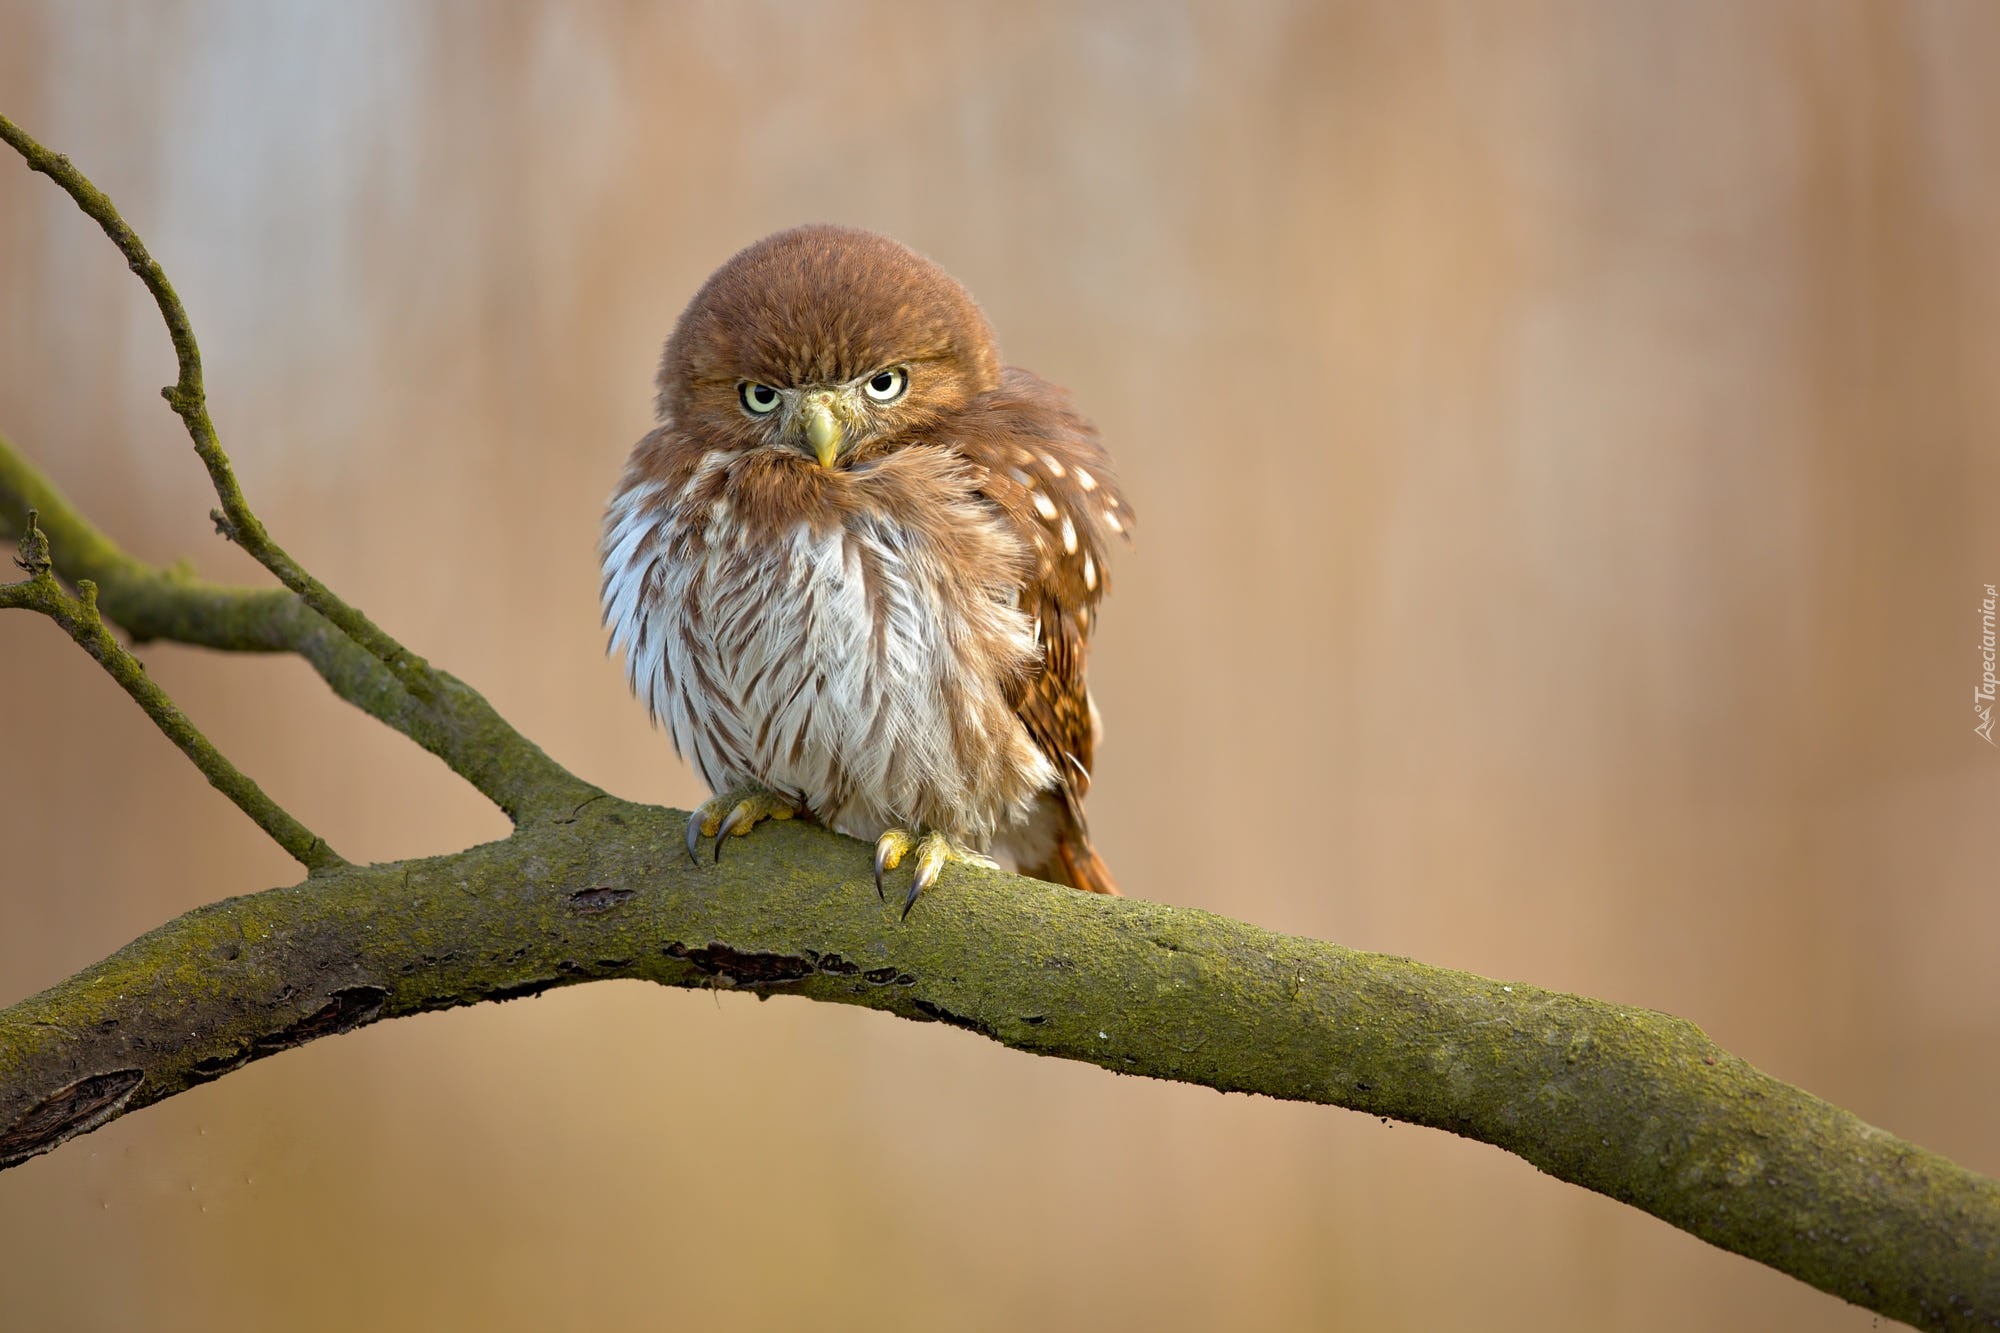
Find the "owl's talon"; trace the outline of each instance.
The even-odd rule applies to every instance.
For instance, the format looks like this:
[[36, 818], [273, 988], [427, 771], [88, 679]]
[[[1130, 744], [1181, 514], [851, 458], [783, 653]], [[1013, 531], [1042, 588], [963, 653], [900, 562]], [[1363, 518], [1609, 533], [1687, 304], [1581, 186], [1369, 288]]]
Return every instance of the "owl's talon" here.
[[874, 880], [879, 900], [886, 902], [883, 881], [884, 872], [899, 867], [903, 857], [916, 843], [915, 838], [905, 830], [892, 828], [884, 832], [877, 840], [874, 862]]
[[[740, 827], [748, 823], [754, 823], [755, 819], [750, 802], [744, 800], [731, 809], [722, 821], [715, 836], [712, 862], [718, 864], [728, 839]], [[743, 828], [746, 834], [750, 830]]]
[[938, 880], [948, 855], [949, 844], [941, 835], [933, 834], [920, 845], [911, 887], [902, 908], [901, 919], [906, 920], [920, 894], [934, 885]]
[[883, 873], [898, 867], [905, 856], [914, 849], [916, 858], [912, 884], [902, 908], [901, 918], [906, 920], [918, 897], [936, 884], [945, 865], [951, 861], [996, 869], [997, 863], [986, 855], [956, 846], [944, 833], [932, 832], [919, 838], [904, 829], [889, 829], [876, 841], [875, 880], [879, 898], [886, 900], [883, 885]]
[[691, 814], [686, 832], [686, 844], [691, 861], [698, 867], [698, 846], [700, 837], [713, 835], [716, 839], [711, 863], [719, 863], [724, 845], [729, 837], [747, 836], [757, 823], [767, 819], [779, 820], [790, 819], [799, 811], [789, 799], [762, 787], [753, 785], [713, 797]]

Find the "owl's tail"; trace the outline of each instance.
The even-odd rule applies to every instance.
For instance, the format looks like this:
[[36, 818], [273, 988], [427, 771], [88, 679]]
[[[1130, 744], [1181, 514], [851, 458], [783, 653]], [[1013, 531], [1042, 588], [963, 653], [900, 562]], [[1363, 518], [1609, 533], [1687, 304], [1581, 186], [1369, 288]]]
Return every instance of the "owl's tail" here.
[[1121, 896], [1108, 867], [1082, 831], [1065, 829], [1055, 848], [1055, 874], [1042, 876], [1084, 891], [1112, 896]]
[[1053, 816], [1055, 836], [1045, 861], [1038, 865], [1022, 865], [1021, 873], [1084, 891], [1112, 896], [1121, 896], [1107, 865], [1094, 849], [1083, 814], [1080, 796], [1066, 784], [1062, 784], [1049, 796], [1044, 797], [1044, 813]]

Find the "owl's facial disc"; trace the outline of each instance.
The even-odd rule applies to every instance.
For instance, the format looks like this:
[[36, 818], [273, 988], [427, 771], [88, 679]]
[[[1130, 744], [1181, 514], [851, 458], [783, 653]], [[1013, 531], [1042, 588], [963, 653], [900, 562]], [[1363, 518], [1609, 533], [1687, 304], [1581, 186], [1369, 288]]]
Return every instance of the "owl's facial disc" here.
[[791, 440], [802, 434], [809, 453], [824, 467], [832, 467], [847, 436], [843, 421], [852, 410], [836, 390], [820, 389], [805, 391], [796, 388], [778, 389], [759, 381], [746, 379], [738, 382], [737, 397], [744, 412], [754, 419], [769, 419], [777, 425], [776, 442]]
[[833, 468], [842, 456], [870, 438], [884, 426], [883, 415], [908, 392], [911, 377], [907, 365], [895, 365], [842, 383], [776, 387], [762, 380], [745, 378], [737, 381], [737, 401], [745, 416], [767, 423], [765, 438], [770, 445], [806, 453], [824, 468]]

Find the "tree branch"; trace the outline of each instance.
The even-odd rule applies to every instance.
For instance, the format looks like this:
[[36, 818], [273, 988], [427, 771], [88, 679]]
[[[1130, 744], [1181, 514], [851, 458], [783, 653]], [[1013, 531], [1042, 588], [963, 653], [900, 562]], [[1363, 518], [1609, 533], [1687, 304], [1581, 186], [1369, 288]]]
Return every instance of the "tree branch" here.
[[[199, 349], [189, 318], [164, 272], [113, 205], [67, 158], [46, 148], [0, 114], [0, 138], [18, 151], [31, 169], [51, 178], [110, 238], [153, 297], [169, 332], [179, 366], [179, 381], [161, 391], [186, 428], [223, 507], [215, 514], [218, 530], [249, 552], [309, 609], [382, 664], [420, 712], [448, 725], [428, 728], [428, 737], [415, 736], [493, 799], [517, 824], [551, 812], [533, 804], [534, 796], [573, 778], [512, 729], [480, 696], [403, 647], [358, 610], [341, 600], [279, 546], [247, 504], [207, 409]], [[280, 630], [272, 621], [293, 618], [239, 602], [237, 620], [264, 620], [252, 632]], [[469, 750], [473, 746], [500, 745], [507, 758], [499, 764]], [[158, 608], [164, 588], [151, 585], [153, 609], [187, 611], [189, 607]], [[105, 554], [123, 556], [100, 536], [93, 549]], [[147, 634], [114, 610], [114, 618], [142, 637]], [[569, 808], [570, 792], [560, 792], [552, 808]], [[134, 606], [135, 617], [143, 619], [146, 607]], [[123, 599], [113, 596], [106, 605], [115, 608]], [[184, 614], [169, 618], [185, 626]], [[162, 631], [153, 637], [179, 637]]]
[[257, 784], [225, 758], [146, 672], [142, 663], [114, 639], [104, 625], [97, 606], [97, 587], [90, 579], [78, 582], [78, 595], [72, 596], [53, 575], [48, 538], [37, 526], [37, 511], [30, 509], [17, 563], [29, 576], [23, 580], [0, 585], [0, 607], [35, 610], [56, 622], [117, 681], [162, 731], [190, 759], [214, 787], [230, 799], [268, 835], [311, 872], [329, 870], [349, 864], [326, 843], [268, 797]]
[[1092, 896], [991, 872], [957, 869], [902, 929], [874, 895], [865, 846], [797, 823], [762, 827], [718, 867], [691, 868], [680, 850], [686, 815], [602, 798], [555, 822], [450, 857], [349, 869], [194, 911], [45, 993], [0, 1012], [0, 1162], [11, 1163], [269, 1053], [387, 1018], [613, 977], [804, 996], [959, 1026], [1015, 1049], [1222, 1089], [1335, 1105], [1451, 1131], [1513, 1151], [1550, 1174], [1634, 1205], [1696, 1235], [1883, 1313], [1931, 1328], [1993, 1327], [2000, 1319], [2000, 1186], [1761, 1073], [1674, 1018], [1277, 934], [1201, 912]]
[[0, 434], [0, 540], [20, 537], [19, 517], [33, 508], [52, 541], [56, 572], [69, 582], [95, 581], [103, 613], [138, 642], [163, 640], [239, 652], [294, 652], [305, 658], [340, 697], [398, 730], [440, 758], [518, 823], [563, 815], [598, 790], [567, 771], [505, 721], [481, 695], [448, 673], [427, 666], [433, 685], [421, 695], [410, 692], [380, 662], [287, 590], [232, 588], [202, 581], [185, 572], [162, 570], [131, 557], [81, 515], [72, 503]]
[[245, 549], [308, 605], [386, 665], [406, 688], [422, 696], [435, 684], [425, 663], [324, 586], [278, 545], [249, 507], [222, 448], [206, 404], [200, 353], [189, 317], [164, 272], [110, 201], [67, 157], [46, 148], [1, 114], [0, 136], [21, 155], [31, 169], [49, 177], [105, 232], [152, 295], [170, 335], [180, 372], [176, 384], [162, 389], [162, 395], [182, 420], [223, 507], [214, 515], [218, 530]]

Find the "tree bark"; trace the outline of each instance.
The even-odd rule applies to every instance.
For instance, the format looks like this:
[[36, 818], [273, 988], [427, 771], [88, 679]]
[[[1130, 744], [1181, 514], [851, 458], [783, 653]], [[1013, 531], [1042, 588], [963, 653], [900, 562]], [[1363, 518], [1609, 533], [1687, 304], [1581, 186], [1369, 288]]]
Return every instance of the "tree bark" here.
[[1110, 1070], [1356, 1109], [1502, 1146], [1552, 1175], [1636, 1206], [1680, 1228], [1857, 1303], [1931, 1329], [2000, 1327], [2000, 1186], [1756, 1070], [1677, 1018], [1285, 936], [1203, 912], [1090, 896], [1016, 877], [956, 867], [904, 926], [873, 891], [865, 846], [800, 823], [768, 825], [732, 845], [720, 866], [691, 866], [681, 845], [686, 815], [595, 796], [564, 818], [526, 826], [504, 841], [433, 859], [344, 869], [190, 912], [54, 988], [0, 1012], [0, 1165], [9, 1165], [259, 1057], [375, 1021], [612, 977], [849, 1003], [962, 1028], [1021, 1051], [1089, 1062]]

